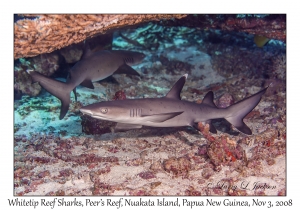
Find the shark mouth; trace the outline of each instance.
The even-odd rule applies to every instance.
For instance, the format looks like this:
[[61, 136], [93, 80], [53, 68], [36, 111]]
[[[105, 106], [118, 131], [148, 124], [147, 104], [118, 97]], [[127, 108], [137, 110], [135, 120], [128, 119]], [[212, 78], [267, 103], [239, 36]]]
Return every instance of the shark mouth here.
[[92, 112], [91, 110], [82, 108], [79, 110], [84, 114], [92, 117], [96, 119], [105, 120], [109, 120], [114, 121], [114, 119], [112, 118], [110, 118], [106, 116], [104, 117], [105, 116], [100, 116]]
[[87, 109], [81, 108], [80, 111], [84, 114], [91, 116], [93, 116], [93, 115], [92, 111], [91, 111]]

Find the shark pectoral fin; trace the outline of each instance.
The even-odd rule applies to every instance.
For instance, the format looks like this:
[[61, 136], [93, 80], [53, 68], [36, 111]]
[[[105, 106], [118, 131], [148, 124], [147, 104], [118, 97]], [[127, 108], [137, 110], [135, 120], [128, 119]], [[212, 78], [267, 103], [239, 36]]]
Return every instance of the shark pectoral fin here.
[[210, 125], [210, 132], [216, 134], [217, 134], [217, 131], [215, 127], [211, 124]]
[[156, 122], [163, 122], [170, 119], [175, 117], [183, 113], [184, 112], [173, 112], [171, 113], [166, 113], [151, 115], [143, 115], [141, 116], [143, 120], [143, 121]]
[[124, 131], [134, 129], [138, 129], [142, 128], [142, 125], [134, 124], [133, 124], [117, 123], [115, 127], [115, 131]]
[[93, 89], [94, 89], [94, 86], [91, 80], [86, 79], [86, 80], [83, 81], [80, 85], [81, 85], [88, 88]]
[[217, 131], [213, 124], [212, 125], [211, 121], [208, 122], [210, 127], [210, 132], [216, 134], [217, 134]]
[[62, 99], [61, 100], [61, 107], [59, 119], [61, 119], [59, 120], [63, 119], [68, 111], [70, 102], [69, 97], [68, 100]]
[[75, 99], [76, 103], [77, 102], [77, 98], [76, 87], [73, 89], [73, 91]]
[[114, 73], [115, 74], [127, 74], [140, 76], [140, 74], [135, 70], [133, 68], [126, 64], [124, 64], [118, 68]]

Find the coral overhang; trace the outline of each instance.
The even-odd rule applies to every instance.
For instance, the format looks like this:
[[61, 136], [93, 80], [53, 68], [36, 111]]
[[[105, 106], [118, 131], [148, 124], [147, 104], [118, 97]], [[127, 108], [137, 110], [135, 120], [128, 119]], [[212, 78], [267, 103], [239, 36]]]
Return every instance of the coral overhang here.
[[100, 34], [104, 34], [114, 29], [126, 26], [136, 25], [144, 22], [155, 21], [163, 19], [178, 18], [184, 17], [187, 15], [177, 14], [173, 15], [169, 14], [142, 14], [138, 15], [126, 14], [76, 14], [66, 14], [64, 15], [60, 14], [56, 15], [52, 14], [39, 15], [35, 14], [34, 15], [26, 14], [25, 17], [37, 17], [34, 19], [24, 19], [16, 21], [14, 28], [14, 57], [15, 59], [23, 57], [31, 57], [45, 53], [49, 53], [55, 50], [68, 46], [72, 44], [81, 42], [90, 37]]

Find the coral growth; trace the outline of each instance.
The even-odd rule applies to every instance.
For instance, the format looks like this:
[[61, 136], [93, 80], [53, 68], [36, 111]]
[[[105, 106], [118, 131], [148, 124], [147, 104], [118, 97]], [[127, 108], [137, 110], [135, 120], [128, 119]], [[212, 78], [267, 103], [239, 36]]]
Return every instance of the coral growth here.
[[125, 95], [124, 91], [120, 90], [116, 92], [112, 100], [122, 100], [126, 99], [126, 95]]
[[16, 91], [20, 91], [24, 94], [27, 94], [31, 96], [35, 96], [38, 95], [41, 90], [41, 86], [37, 83], [32, 84], [32, 80], [28, 73], [27, 75], [26, 69], [27, 70], [34, 70], [39, 72], [47, 76], [51, 76], [54, 72], [58, 70], [59, 66], [59, 58], [58, 53], [54, 52], [52, 53], [39, 55], [32, 58], [26, 59], [19, 59], [20, 62], [16, 64], [14, 72], [14, 88]]
[[35, 96], [39, 94], [41, 90], [41, 86], [37, 83], [32, 84], [32, 80], [29, 74], [22, 68], [15, 67], [14, 76], [14, 89], [18, 92], [20, 91], [21, 93], [30, 95], [31, 96]]
[[217, 107], [221, 108], [225, 108], [230, 106], [230, 105], [234, 104], [234, 99], [232, 95], [228, 93], [223, 94], [219, 99], [218, 99], [216, 104], [217, 106]]
[[64, 58], [66, 63], [70, 64], [74, 63], [78, 61], [87, 54], [101, 50], [111, 50], [112, 46], [112, 33], [107, 33], [109, 34], [99, 35], [95, 36], [77, 44], [73, 44], [65, 47], [59, 50], [59, 52]]
[[238, 160], [242, 159], [243, 155], [243, 150], [241, 146], [237, 144], [236, 144], [234, 140], [230, 140], [228, 137], [222, 136], [213, 142], [208, 146], [207, 153], [210, 159], [215, 166], [218, 166], [222, 164], [226, 164], [231, 161], [231, 162], [235, 162], [238, 158]]
[[[163, 141], [156, 137], [150, 137], [142, 138], [134, 136], [130, 138], [117, 138], [112, 141], [96, 141], [92, 138], [82, 137], [75, 137], [64, 139], [49, 135], [34, 135], [29, 138], [22, 136], [15, 136], [15, 159], [14, 184], [16, 191], [16, 195], [34, 195], [39, 194], [56, 195], [118, 195], [122, 194], [133, 195], [224, 195], [268, 194], [266, 191], [248, 191], [231, 188], [250, 176], [261, 176], [272, 173], [277, 180], [278, 174], [263, 168], [267, 166], [273, 166], [277, 164], [277, 160], [285, 155], [285, 129], [279, 129], [280, 133], [273, 129], [268, 129], [264, 133], [255, 136], [254, 143], [246, 156], [242, 146], [249, 145], [249, 137], [239, 137], [240, 141], [226, 135], [215, 135], [215, 140], [206, 144], [202, 144], [206, 141], [198, 136], [192, 141], [185, 138], [188, 134], [184, 132], [177, 132], [173, 135], [165, 135]], [[285, 189], [282, 183], [274, 193], [283, 194]], [[219, 184], [213, 187], [207, 187], [215, 178]], [[52, 183], [55, 188], [45, 188], [44, 183]], [[180, 154], [180, 157], [167, 157], [173, 153]], [[223, 172], [228, 178], [219, 180]], [[72, 182], [72, 188], [66, 187]]]
[[284, 81], [286, 80], [286, 54], [282, 53], [279, 53], [279, 54], [273, 57], [272, 59], [273, 65], [275, 76], [277, 78]]
[[46, 15], [32, 15], [26, 14], [25, 17], [37, 17], [34, 19], [23, 19], [16, 21], [14, 29], [14, 57], [15, 59], [23, 57], [30, 57], [45, 53], [49, 53], [55, 50], [65, 47], [74, 43], [78, 43], [88, 38], [97, 34], [103, 34], [113, 29], [145, 22], [148, 21], [154, 21], [162, 19], [177, 18], [181, 18], [187, 16], [179, 14], [175, 15], [163, 14], [139, 15], [122, 15], [120, 14], [116, 15], [108, 14], [98, 15], [90, 14], [86, 15], [82, 14], [78, 15], [73, 14], [61, 15], [48, 14]]
[[67, 64], [68, 63], [74, 63], [80, 60], [83, 54], [83, 43], [78, 43], [80, 44], [76, 44], [70, 45], [59, 50], [60, 53], [64, 58]]
[[268, 55], [264, 53], [262, 49], [256, 49], [254, 52], [245, 50], [243, 48], [236, 46], [229, 46], [218, 51], [219, 53], [216, 54], [215, 51], [217, 51], [216, 45], [207, 46], [208, 53], [212, 54], [212, 65], [215, 70], [220, 74], [226, 77], [229, 77], [233, 75], [240, 75], [244, 77], [259, 77], [262, 75], [268, 75], [271, 68], [270, 60], [272, 57], [272, 55]]
[[34, 68], [35, 71], [37, 71], [46, 76], [51, 76], [54, 72], [58, 70], [59, 66], [59, 56], [56, 52], [52, 52], [54, 53], [42, 54], [28, 59], [30, 63]]
[[166, 57], [162, 55], [160, 55], [159, 59], [164, 68], [166, 68], [167, 71], [171, 72], [171, 74], [180, 74], [181, 72], [185, 72], [189, 74], [191, 73], [191, 68], [192, 70], [193, 66], [187, 62], [185, 62], [179, 61], [175, 59], [171, 60]]
[[243, 15], [225, 14], [226, 15], [220, 14], [199, 14], [197, 15], [189, 15], [186, 17], [176, 21], [170, 22], [172, 21], [167, 20], [165, 24], [175, 26], [181, 26], [196, 27], [202, 29], [218, 29], [224, 31], [233, 31], [246, 32], [252, 34], [256, 34], [272, 39], [276, 39], [284, 41], [286, 40], [286, 14], [262, 15], [255, 15], [247, 14]]
[[191, 169], [191, 165], [190, 161], [186, 158], [185, 157], [181, 157], [179, 158], [170, 158], [164, 161], [163, 164], [165, 171], [170, 172], [168, 173], [172, 173], [175, 175], [186, 175]]

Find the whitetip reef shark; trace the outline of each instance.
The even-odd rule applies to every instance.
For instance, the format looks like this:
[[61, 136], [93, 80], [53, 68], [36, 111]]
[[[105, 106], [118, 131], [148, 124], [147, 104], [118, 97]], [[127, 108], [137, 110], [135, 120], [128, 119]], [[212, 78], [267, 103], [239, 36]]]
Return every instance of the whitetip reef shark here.
[[79, 61], [70, 69], [69, 75], [65, 83], [60, 81], [55, 80], [47, 77], [43, 75], [38, 72], [31, 70], [26, 70], [32, 78], [33, 82], [37, 82], [45, 89], [50, 93], [60, 99], [61, 103], [61, 107], [59, 119], [63, 119], [67, 112], [69, 108], [69, 104], [71, 103], [70, 94], [73, 89], [75, 96], [75, 100], [77, 101], [76, 91], [76, 87], [79, 85], [89, 88], [94, 89], [94, 86], [92, 82], [98, 81], [104, 79], [113, 74], [128, 74], [135, 75], [139, 76], [139, 73], [129, 66], [138, 64], [142, 61], [145, 56], [143, 53], [131, 51], [119, 50], [104, 50], [95, 52]]
[[143, 126], [160, 127], [171, 127], [190, 126], [197, 129], [197, 122], [205, 122], [210, 124], [210, 131], [213, 133], [217, 133], [216, 129], [211, 123], [212, 119], [224, 118], [236, 128], [243, 133], [250, 135], [252, 134], [251, 129], [243, 122], [243, 118], [256, 107], [260, 101], [262, 96], [266, 91], [268, 87], [247, 98], [244, 99], [226, 108], [218, 108], [213, 101], [214, 95], [212, 91], [209, 91], [205, 96], [201, 104], [181, 100], [180, 94], [188, 75], [186, 73], [177, 81], [165, 97], [159, 98], [130, 99], [115, 101], [101, 102], [85, 106], [79, 110], [84, 114], [89, 115], [94, 118], [117, 122], [115, 131], [122, 130], [137, 129]]

